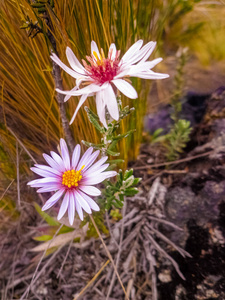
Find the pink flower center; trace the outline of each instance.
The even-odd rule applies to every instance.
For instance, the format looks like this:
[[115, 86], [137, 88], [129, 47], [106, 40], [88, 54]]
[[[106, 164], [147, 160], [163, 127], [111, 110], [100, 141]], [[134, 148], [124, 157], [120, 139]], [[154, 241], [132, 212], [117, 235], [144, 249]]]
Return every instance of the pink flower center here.
[[101, 48], [101, 55], [98, 56], [98, 55], [94, 50], [91, 57], [89, 56], [86, 57], [90, 65], [85, 61], [83, 59], [83, 64], [87, 72], [87, 75], [91, 77], [95, 83], [101, 85], [114, 79], [114, 77], [118, 74], [119, 70], [119, 61], [120, 51], [116, 51], [116, 55], [112, 59], [112, 48], [110, 52], [109, 50], [108, 58], [105, 58], [103, 50]]
[[78, 182], [82, 179], [82, 174], [81, 176], [82, 169], [86, 166], [82, 166], [82, 168], [81, 169], [76, 171], [77, 170], [72, 169], [72, 170], [65, 171], [62, 176], [62, 184], [69, 188], [77, 187], [78, 186]]

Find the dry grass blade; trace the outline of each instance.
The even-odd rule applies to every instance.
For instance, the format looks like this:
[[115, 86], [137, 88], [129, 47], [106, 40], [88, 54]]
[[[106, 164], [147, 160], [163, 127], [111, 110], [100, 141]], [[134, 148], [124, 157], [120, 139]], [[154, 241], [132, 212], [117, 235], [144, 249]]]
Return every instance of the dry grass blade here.
[[82, 230], [75, 230], [72, 232], [65, 233], [54, 237], [54, 238], [49, 241], [43, 243], [31, 249], [31, 251], [36, 252], [46, 251], [51, 247], [58, 247], [66, 244], [75, 238], [81, 237], [83, 233]]
[[158, 230], [157, 230], [150, 225], [147, 225], [151, 231], [157, 235], [164, 241], [168, 244], [172, 246], [175, 249], [184, 257], [192, 257], [188, 252], [178, 246], [165, 236]]
[[175, 260], [164, 250], [160, 247], [160, 246], [151, 235], [151, 234], [148, 233], [148, 229], [146, 232], [146, 233], [148, 237], [152, 244], [155, 248], [160, 253], [166, 258], [170, 260], [174, 267], [177, 272], [182, 279], [185, 280], [185, 278], [181, 271], [180, 270], [179, 266]]
[[92, 216], [90, 214], [90, 218], [101, 241], [108, 256], [113, 266], [115, 272], [117, 276], [119, 282], [122, 288], [125, 295], [126, 300], [130, 300], [129, 299], [127, 295], [126, 291], [119, 275], [116, 267], [112, 257], [109, 251], [108, 250], [106, 245], [102, 237], [94, 220]]
[[33, 162], [37, 164], [37, 162], [34, 158], [30, 152], [20, 140], [13, 131], [9, 128], [7, 128], [11, 134], [15, 137], [16, 140], [25, 151], [33, 161]]
[[15, 180], [14, 178], [7, 187], [0, 198], [0, 202], [1, 201], [9, 189], [11, 185], [12, 185]]
[[[55, 233], [53, 237], [48, 245], [48, 248], [46, 248], [42, 255], [42, 256], [38, 264], [32, 277], [31, 283], [29, 285], [25, 291], [20, 299], [20, 300], [24, 300], [27, 295], [29, 292], [34, 282], [37, 280], [38, 276], [36, 276], [39, 268], [45, 256], [47, 251], [50, 247], [51, 246], [51, 242], [53, 242], [55, 237], [56, 237], [59, 232], [63, 226], [62, 224]], [[53, 259], [60, 249], [61, 251], [62, 246], [52, 255], [51, 259]], [[50, 263], [51, 260], [49, 259], [45, 266]], [[44, 267], [42, 270], [43, 271]], [[40, 276], [40, 271], [39, 274]]]
[[77, 300], [80, 296], [84, 294], [84, 293], [93, 283], [98, 277], [102, 272], [108, 264], [110, 261], [111, 260], [107, 260], [105, 263], [99, 270], [95, 275], [88, 283], [81, 291], [78, 295], [75, 296], [73, 300]]

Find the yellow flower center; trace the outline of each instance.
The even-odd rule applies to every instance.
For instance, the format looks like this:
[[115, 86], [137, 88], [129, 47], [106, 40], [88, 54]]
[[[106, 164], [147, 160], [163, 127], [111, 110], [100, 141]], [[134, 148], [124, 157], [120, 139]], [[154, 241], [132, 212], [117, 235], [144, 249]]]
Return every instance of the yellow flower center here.
[[82, 175], [81, 174], [82, 170], [85, 166], [83, 165], [81, 169], [77, 171], [73, 170], [69, 170], [64, 172], [62, 178], [62, 184], [68, 187], [69, 188], [73, 187], [77, 187], [78, 186], [78, 182], [82, 179]]

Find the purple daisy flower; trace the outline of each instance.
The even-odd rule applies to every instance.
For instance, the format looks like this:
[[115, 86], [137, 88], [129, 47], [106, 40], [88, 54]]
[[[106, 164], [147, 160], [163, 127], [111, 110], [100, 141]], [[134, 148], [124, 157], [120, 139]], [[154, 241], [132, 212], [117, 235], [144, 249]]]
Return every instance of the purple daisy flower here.
[[108, 171], [104, 172], [109, 165], [110, 164], [104, 164], [108, 157], [104, 157], [95, 163], [94, 163], [100, 152], [99, 150], [93, 152], [93, 147], [88, 148], [80, 159], [81, 146], [78, 143], [74, 149], [71, 160], [69, 153], [68, 148], [64, 139], [60, 139], [61, 156], [51, 150], [51, 156], [43, 153], [43, 156], [49, 166], [36, 164], [36, 165], [30, 169], [35, 173], [43, 177], [43, 178], [34, 180], [29, 182], [28, 185], [39, 188], [37, 191], [38, 193], [51, 192], [56, 191], [47, 201], [42, 208], [42, 212], [52, 207], [59, 199], [63, 198], [58, 214], [57, 219], [60, 220], [68, 209], [69, 224], [73, 225], [76, 210], [81, 220], [83, 220], [83, 210], [89, 214], [91, 214], [92, 210], [99, 211], [99, 207], [96, 203], [90, 196], [98, 196], [102, 193], [99, 189], [93, 186], [117, 174], [115, 171]]

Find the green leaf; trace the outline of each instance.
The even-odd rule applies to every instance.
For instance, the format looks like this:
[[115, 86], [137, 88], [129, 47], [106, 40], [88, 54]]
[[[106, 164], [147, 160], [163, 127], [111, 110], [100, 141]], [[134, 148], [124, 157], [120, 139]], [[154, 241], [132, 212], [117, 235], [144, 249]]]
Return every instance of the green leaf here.
[[130, 177], [133, 173], [133, 169], [129, 169], [131, 170], [126, 170], [124, 174], [124, 180], [125, 180]]
[[101, 150], [104, 146], [104, 144], [97, 144], [91, 143], [83, 140], [81, 141], [85, 146], [90, 147], [92, 147], [97, 150]]
[[118, 136], [114, 137], [113, 136], [113, 140], [119, 141], [120, 140], [127, 137], [132, 134], [132, 133], [136, 131], [136, 129], [133, 129], [123, 134], [119, 134]]
[[124, 163], [124, 160], [122, 159], [115, 159], [113, 160], [108, 160], [107, 163], [114, 164]]
[[90, 121], [94, 126], [97, 130], [103, 134], [105, 133], [105, 128], [100, 125], [99, 123], [99, 119], [97, 115], [91, 110], [86, 106], [85, 105], [85, 109], [87, 113], [88, 117]]
[[112, 156], [119, 156], [120, 154], [120, 153], [112, 151], [108, 149], [107, 150], [106, 152], [108, 152], [106, 153]]
[[111, 144], [108, 148], [109, 151], [110, 149], [110, 151], [115, 148], [117, 143], [118, 143], [118, 140], [113, 140]]
[[42, 211], [40, 206], [36, 203], [34, 203], [34, 206], [36, 210], [43, 219], [51, 226], [58, 226], [61, 224], [55, 220], [55, 219], [51, 217], [46, 213]]
[[139, 192], [138, 188], [134, 187], [130, 188], [129, 188], [125, 190], [125, 195], [128, 196], [133, 196]]
[[132, 185], [133, 185], [134, 180], [134, 176], [132, 175], [128, 177], [129, 178], [124, 181], [124, 185], [126, 188], [131, 186]]
[[135, 178], [133, 182], [133, 185], [137, 185], [142, 179], [143, 178]]
[[41, 235], [43, 236], [33, 237], [34, 240], [39, 241], [47, 241], [52, 239], [52, 236], [50, 235]]

